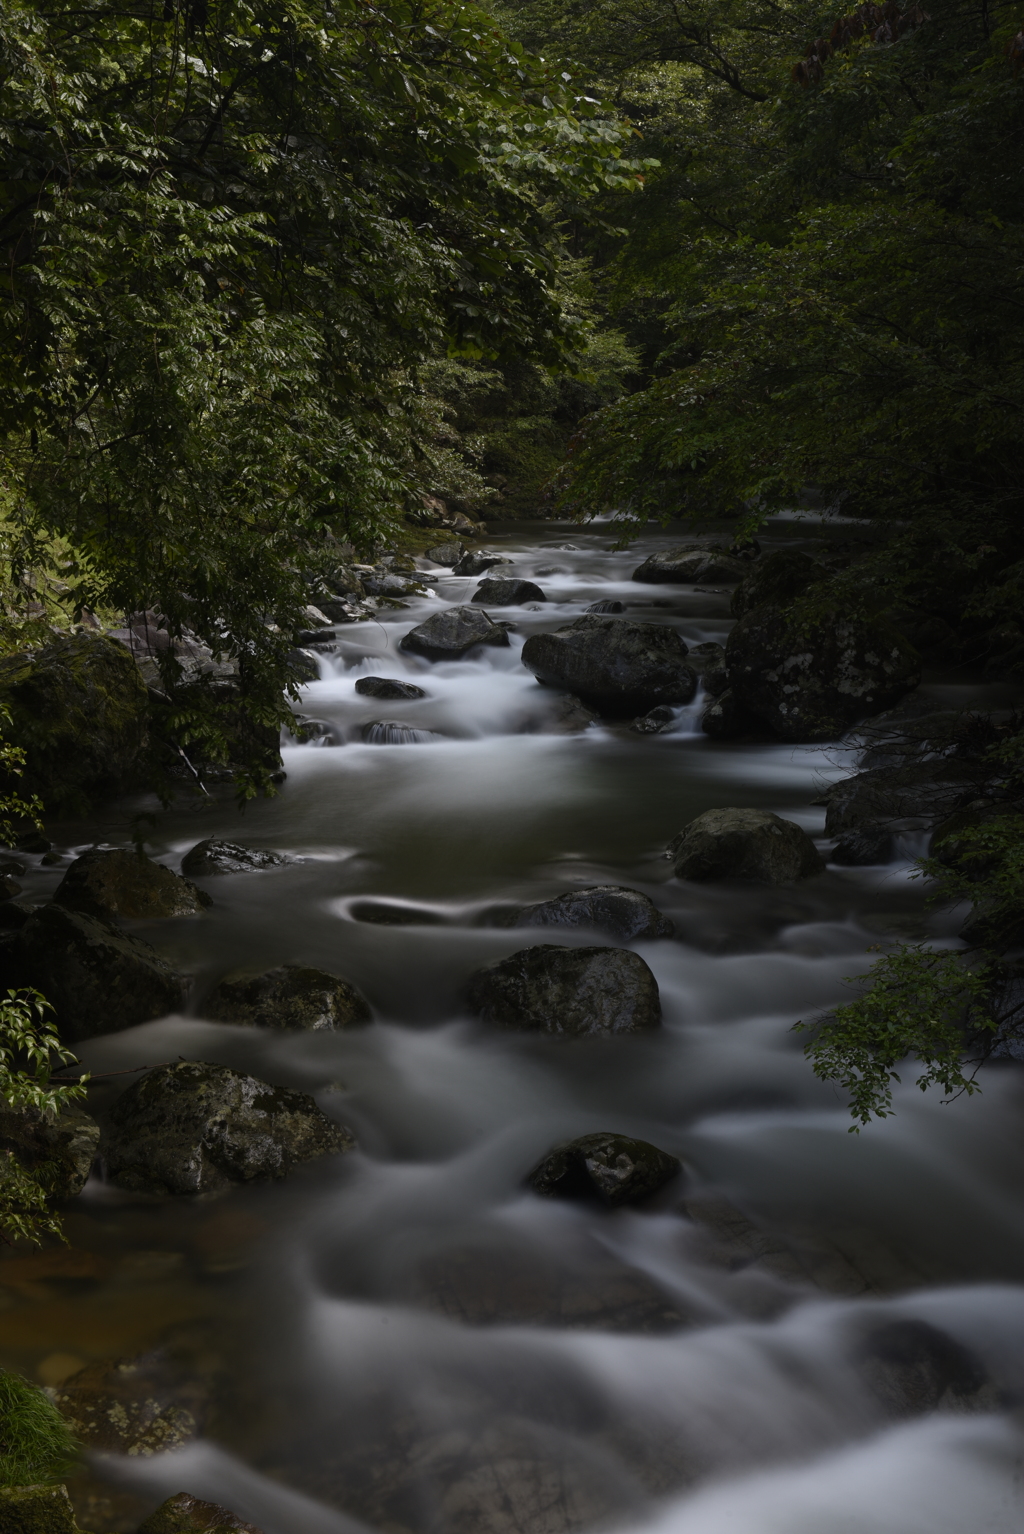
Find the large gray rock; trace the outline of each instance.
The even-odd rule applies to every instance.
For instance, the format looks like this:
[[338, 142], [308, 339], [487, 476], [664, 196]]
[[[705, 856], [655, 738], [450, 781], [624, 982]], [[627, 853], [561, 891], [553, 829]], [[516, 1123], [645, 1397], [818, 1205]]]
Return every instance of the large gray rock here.
[[468, 1005], [486, 1022], [510, 1029], [538, 1030], [548, 1034], [569, 1037], [589, 1037], [628, 1034], [660, 1025], [660, 999], [656, 980], [643, 959], [628, 950], [604, 947], [567, 948], [538, 944], [482, 967], [471, 977], [467, 990]]
[[296, 861], [289, 856], [264, 849], [251, 848], [213, 838], [209, 838], [197, 844], [182, 859], [182, 872], [191, 878], [206, 877], [269, 869], [286, 865]]
[[436, 613], [405, 635], [400, 643], [400, 648], [434, 661], [460, 658], [477, 645], [508, 646], [509, 641], [506, 629], [492, 620], [483, 610], [469, 606], [458, 606]]
[[715, 549], [688, 545], [653, 554], [633, 572], [633, 580], [646, 583], [658, 583], [737, 582], [743, 578], [745, 571], [740, 563]]
[[614, 1133], [597, 1133], [584, 1136], [550, 1150], [528, 1175], [527, 1183], [542, 1196], [576, 1199], [595, 1197], [608, 1206], [615, 1207], [638, 1202], [650, 1196], [681, 1172], [681, 1162], [650, 1143]]
[[48, 1197], [60, 1200], [72, 1198], [82, 1191], [96, 1157], [100, 1134], [99, 1124], [75, 1103], [68, 1104], [54, 1120], [33, 1107], [15, 1108], [0, 1100], [0, 1150], [11, 1152], [18, 1163], [34, 1177]]
[[506, 555], [496, 554], [491, 554], [481, 551], [467, 551], [454, 566], [453, 573], [460, 576], [476, 576], [491, 568], [502, 565], [511, 565], [512, 561]]
[[236, 1183], [284, 1176], [297, 1165], [325, 1155], [353, 1149], [352, 1133], [328, 1120], [308, 1094], [275, 1086], [216, 1064], [186, 1061], [157, 1067], [134, 1084], [112, 1105], [100, 1144], [109, 1179], [128, 1190], [174, 1194], [195, 1194], [223, 1190]]
[[780, 738], [793, 741], [816, 741], [836, 738], [860, 717], [887, 707], [920, 682], [920, 659], [901, 633], [882, 618], [837, 617], [810, 623], [792, 617], [776, 606], [754, 607], [741, 618], [728, 638], [726, 653], [731, 689], [739, 704], [761, 720]]
[[357, 694], [385, 700], [412, 700], [421, 699], [428, 696], [424, 689], [412, 683], [397, 679], [372, 676], [359, 678], [354, 685]]
[[299, 1029], [311, 1031], [340, 1029], [372, 1021], [372, 1013], [366, 1000], [349, 982], [328, 972], [311, 967], [288, 965], [265, 971], [242, 970], [227, 974], [215, 987], [203, 1007], [205, 1016], [222, 1021], [281, 1029]]
[[523, 664], [545, 683], [564, 688], [605, 713], [619, 715], [641, 714], [660, 704], [688, 703], [696, 691], [697, 676], [686, 661], [687, 647], [675, 630], [655, 624], [636, 623], [594, 615], [585, 615], [553, 633], [531, 634], [522, 651]]
[[731, 878], [777, 885], [812, 876], [822, 871], [824, 865], [811, 840], [801, 827], [770, 812], [743, 808], [725, 808], [708, 811], [697, 817], [670, 844], [669, 852], [674, 859], [676, 877], [699, 882]]
[[760, 558], [745, 576], [733, 594], [730, 606], [731, 614], [738, 619], [755, 607], [767, 605], [784, 607], [800, 595], [813, 583], [824, 578], [828, 572], [807, 554], [794, 550], [778, 550]]
[[473, 604], [485, 604], [498, 606], [523, 605], [532, 602], [546, 602], [545, 593], [532, 581], [514, 578], [495, 578], [483, 580], [471, 599]]
[[138, 1534], [263, 1534], [256, 1526], [243, 1521], [234, 1514], [221, 1506], [198, 1499], [187, 1493], [178, 1493], [161, 1504], [139, 1527]]
[[39, 989], [54, 1008], [62, 1039], [74, 1043], [108, 1032], [117, 1032], [185, 1007], [191, 983], [190, 978], [174, 970], [149, 944], [97, 918], [52, 903], [38, 910], [17, 934], [19, 965], [27, 983]]
[[647, 896], [631, 888], [609, 885], [589, 887], [565, 893], [550, 900], [523, 908], [510, 924], [516, 927], [547, 926], [566, 928], [589, 927], [602, 930], [623, 941], [659, 939], [671, 936], [674, 930], [672, 922], [662, 914]]
[[150, 919], [198, 914], [211, 903], [211, 898], [190, 881], [135, 851], [120, 849], [105, 850], [93, 848], [78, 857], [68, 868], [53, 897], [58, 904], [102, 918]]

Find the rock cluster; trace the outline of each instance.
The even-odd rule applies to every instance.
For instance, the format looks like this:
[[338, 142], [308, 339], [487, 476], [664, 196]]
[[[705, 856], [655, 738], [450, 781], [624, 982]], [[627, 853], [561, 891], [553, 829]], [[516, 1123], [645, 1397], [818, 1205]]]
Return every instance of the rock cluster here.
[[660, 1026], [661, 1012], [657, 982], [643, 959], [629, 950], [606, 947], [566, 948], [541, 944], [520, 951], [481, 968], [471, 978], [467, 988], [468, 1006], [484, 1021], [504, 1028], [539, 1031], [554, 1036], [580, 1038], [629, 1034]]

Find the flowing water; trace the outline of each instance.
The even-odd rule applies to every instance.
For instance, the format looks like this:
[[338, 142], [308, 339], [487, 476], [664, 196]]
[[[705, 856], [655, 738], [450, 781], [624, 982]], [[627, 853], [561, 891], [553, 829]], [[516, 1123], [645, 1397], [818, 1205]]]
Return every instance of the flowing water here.
[[[297, 854], [293, 866], [209, 881], [215, 904], [202, 918], [138, 926], [139, 933], [197, 976], [197, 1011], [96, 1040], [81, 1051], [91, 1070], [111, 1072], [182, 1057], [217, 1061], [305, 1091], [357, 1133], [359, 1151], [220, 1198], [170, 1202], [127, 1196], [94, 1179], [68, 1216], [71, 1250], [0, 1261], [0, 1357], [52, 1386], [86, 1362], [165, 1347], [202, 1378], [211, 1400], [205, 1435], [170, 1454], [109, 1465], [103, 1474], [142, 1509], [183, 1488], [224, 1503], [271, 1534], [333, 1534], [367, 1527], [395, 1534], [557, 1534], [601, 1528], [668, 1534], [1006, 1534], [1024, 1527], [1024, 1444], [1014, 1406], [1024, 1388], [1022, 1105], [1017, 1066], [988, 1070], [982, 1096], [943, 1105], [903, 1085], [896, 1117], [854, 1136], [841, 1100], [812, 1076], [791, 1025], [840, 999], [879, 943], [928, 934], [948, 941], [957, 919], [926, 914], [909, 837], [889, 867], [839, 868], [785, 890], [678, 884], [664, 846], [698, 812], [724, 804], [770, 808], [822, 836], [821, 788], [856, 767], [854, 748], [714, 743], [699, 733], [700, 697], [661, 735], [637, 735], [625, 723], [552, 734], [557, 699], [520, 666], [522, 641], [608, 597], [698, 643], [728, 633], [728, 593], [630, 583], [630, 571], [668, 536], [658, 531], [617, 552], [608, 530], [520, 524], [495, 531], [494, 546], [547, 592], [545, 606], [498, 613], [514, 622], [510, 646], [435, 666], [400, 651], [401, 635], [439, 606], [468, 601], [478, 582], [422, 563], [432, 594], [340, 630], [300, 708], [322, 726], [312, 743], [285, 747], [286, 783], [279, 797], [239, 814], [221, 798], [154, 815], [147, 850], [170, 864], [210, 834]], [[488, 914], [598, 882], [642, 889], [675, 923], [675, 937], [636, 945], [661, 986], [664, 1027], [644, 1037], [572, 1042], [484, 1030], [460, 1009], [462, 986], [476, 966], [532, 942], [607, 942], [600, 932], [506, 930]], [[286, 963], [321, 965], [351, 978], [373, 1003], [375, 1024], [343, 1034], [278, 1034], [203, 1021], [203, 989], [230, 967]], [[523, 1177], [551, 1144], [597, 1129], [637, 1135], [681, 1157], [685, 1174], [643, 1209], [614, 1211], [535, 1197]], [[894, 1321], [929, 1323], [971, 1350], [991, 1380], [970, 1412], [940, 1409], [902, 1420], [887, 1408], [863, 1366], [865, 1340]], [[125, 845], [136, 804], [64, 831], [69, 855], [96, 841]], [[386, 704], [354, 693], [354, 680], [372, 674], [416, 680], [426, 699]], [[931, 689], [945, 703], [973, 701], [980, 690], [955, 680]], [[31, 888], [42, 897], [62, 872], [39, 868]], [[806, 530], [780, 523], [774, 541], [800, 545]]]

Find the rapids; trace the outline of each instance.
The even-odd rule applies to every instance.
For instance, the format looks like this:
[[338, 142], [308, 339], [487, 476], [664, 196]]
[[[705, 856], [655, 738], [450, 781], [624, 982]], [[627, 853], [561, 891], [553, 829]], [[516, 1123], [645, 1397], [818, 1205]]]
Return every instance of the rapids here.
[[[791, 1025], [842, 998], [880, 944], [905, 936], [954, 940], [956, 914], [926, 912], [910, 837], [888, 867], [837, 868], [790, 890], [683, 886], [673, 879], [664, 846], [696, 813], [724, 804], [770, 808], [822, 837], [821, 787], [856, 768], [855, 748], [713, 743], [699, 732], [700, 696], [659, 736], [601, 724], [578, 734], [550, 733], [556, 698], [520, 666], [523, 639], [604, 599], [624, 600], [632, 617], [675, 626], [690, 645], [727, 635], [728, 593], [631, 583], [630, 571], [671, 536], [657, 530], [617, 551], [606, 528], [498, 527], [489, 541], [547, 593], [544, 607], [495, 612], [513, 623], [510, 646], [434, 665], [399, 650], [401, 635], [439, 607], [469, 600], [478, 583], [420, 561], [430, 593], [338, 633], [299, 709], [323, 728], [308, 744], [287, 743], [282, 793], [239, 814], [223, 797], [171, 809], [138, 802], [55, 832], [71, 855], [98, 841], [124, 845], [139, 814], [149, 852], [174, 867], [195, 841], [213, 835], [297, 854], [293, 866], [209, 881], [215, 904], [203, 917], [136, 927], [198, 980], [196, 1015], [163, 1019], [83, 1046], [88, 1068], [106, 1073], [183, 1057], [218, 1061], [306, 1091], [356, 1132], [360, 1151], [218, 1199], [161, 1203], [121, 1194], [94, 1178], [67, 1218], [71, 1253], [0, 1261], [0, 1358], [51, 1386], [85, 1362], [172, 1345], [211, 1386], [207, 1434], [173, 1453], [107, 1463], [101, 1474], [142, 1511], [183, 1488], [226, 1505], [271, 1534], [558, 1534], [602, 1528], [641, 1534], [1009, 1534], [1024, 1527], [1024, 1445], [1015, 1406], [1024, 1389], [1024, 1194], [1019, 1067], [990, 1068], [982, 1095], [944, 1105], [903, 1082], [895, 1117], [852, 1135], [842, 1101], [812, 1076]], [[627, 884], [648, 894], [676, 925], [675, 938], [635, 945], [660, 983], [665, 1026], [650, 1036], [577, 1043], [485, 1031], [460, 1012], [460, 988], [475, 966], [533, 942], [605, 942], [600, 934], [488, 926], [487, 913], [594, 883]], [[276, 1034], [204, 1021], [202, 991], [229, 967], [289, 962], [336, 969], [371, 999], [376, 1023], [348, 1034]], [[893, 1421], [856, 1366], [858, 1339], [891, 1320], [928, 1321], [973, 1351], [995, 1383], [980, 1410]], [[598, 1129], [639, 1135], [682, 1158], [686, 1173], [644, 1209], [612, 1212], [534, 1197], [522, 1178], [552, 1143]], [[355, 694], [355, 679], [372, 674], [415, 680], [429, 696], [396, 703]], [[963, 703], [996, 693], [957, 677], [929, 684], [938, 698]], [[778, 545], [803, 545], [807, 529], [782, 521], [769, 534]], [[48, 894], [62, 870], [37, 868], [31, 893]]]

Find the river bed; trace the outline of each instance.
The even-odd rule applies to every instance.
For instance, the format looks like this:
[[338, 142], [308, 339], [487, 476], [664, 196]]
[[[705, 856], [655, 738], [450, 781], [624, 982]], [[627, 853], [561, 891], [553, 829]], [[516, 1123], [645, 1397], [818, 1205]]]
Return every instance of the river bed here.
[[[109, 1534], [177, 1490], [211, 1497], [271, 1534], [565, 1534], [598, 1529], [664, 1534], [1014, 1534], [1024, 1526], [1024, 1445], [1016, 1409], [1024, 1386], [1024, 1103], [1018, 1066], [988, 1069], [981, 1095], [946, 1105], [903, 1082], [895, 1117], [854, 1135], [842, 1100], [812, 1075], [793, 1025], [844, 998], [883, 944], [901, 937], [954, 940], [957, 914], [927, 912], [909, 836], [886, 867], [837, 868], [788, 889], [680, 884], [664, 854], [667, 842], [703, 809], [733, 805], [773, 809], [823, 840], [822, 787], [856, 769], [855, 748], [713, 742], [699, 732], [700, 695], [658, 736], [604, 723], [577, 734], [550, 733], [557, 699], [520, 665], [523, 640], [606, 598], [626, 602], [628, 616], [676, 627], [690, 646], [727, 635], [728, 592], [631, 583], [631, 570], [674, 537], [657, 529], [618, 551], [607, 527], [494, 526], [488, 543], [547, 594], [543, 607], [494, 611], [514, 624], [509, 646], [434, 665], [399, 650], [400, 636], [437, 608], [469, 600], [479, 581], [420, 561], [431, 594], [339, 630], [300, 706], [323, 727], [315, 743], [286, 745], [282, 793], [239, 814], [224, 797], [163, 810], [138, 802], [51, 832], [68, 858], [95, 842], [127, 845], [133, 816], [146, 812], [147, 852], [176, 868], [190, 846], [211, 835], [295, 854], [291, 867], [212, 879], [206, 915], [132, 927], [197, 978], [195, 1011], [89, 1042], [81, 1058], [96, 1073], [187, 1057], [218, 1062], [306, 1091], [357, 1135], [359, 1151], [217, 1198], [172, 1202], [128, 1196], [94, 1178], [66, 1217], [71, 1248], [0, 1259], [0, 1359], [52, 1387], [91, 1361], [164, 1352], [209, 1395], [205, 1432], [173, 1453], [107, 1464], [82, 1520]], [[485, 1030], [461, 1010], [462, 987], [475, 967], [533, 942], [604, 943], [603, 934], [488, 926], [489, 913], [601, 882], [646, 892], [675, 925], [674, 937], [635, 945], [660, 984], [664, 1026], [648, 1036], [574, 1042]], [[231, 967], [303, 962], [340, 972], [368, 996], [375, 1023], [343, 1034], [280, 1034], [204, 1021], [203, 991]], [[642, 1209], [613, 1211], [536, 1197], [522, 1180], [550, 1145], [598, 1129], [639, 1136], [682, 1158], [685, 1173]], [[949, 1401], [901, 1421], [863, 1368], [865, 1340], [892, 1322], [928, 1323], [972, 1353], [990, 1381], [966, 1412]], [[355, 679], [374, 674], [416, 681], [429, 696], [395, 704], [355, 694]], [[956, 675], [926, 682], [945, 704], [1002, 701], [1001, 689]], [[412, 726], [425, 737], [408, 744], [364, 744], [361, 729], [375, 720]], [[805, 546], [807, 528], [780, 522], [769, 533], [774, 546]], [[31, 895], [51, 893], [63, 869], [36, 867]]]

